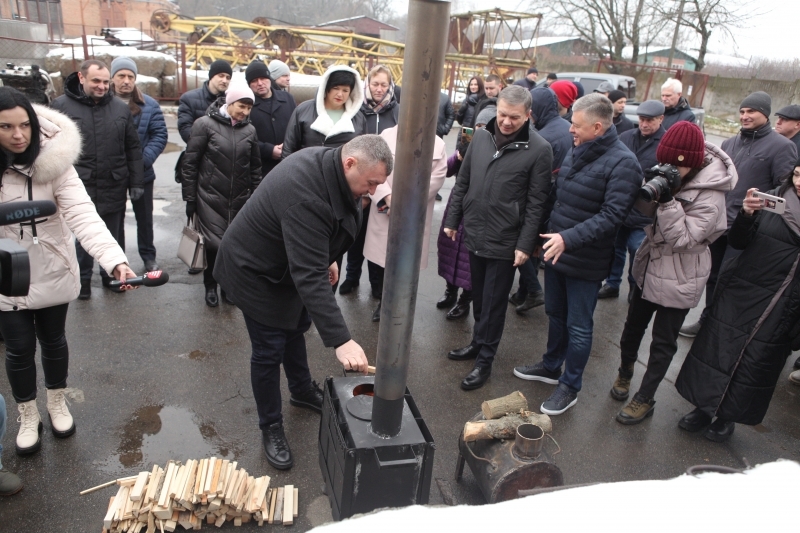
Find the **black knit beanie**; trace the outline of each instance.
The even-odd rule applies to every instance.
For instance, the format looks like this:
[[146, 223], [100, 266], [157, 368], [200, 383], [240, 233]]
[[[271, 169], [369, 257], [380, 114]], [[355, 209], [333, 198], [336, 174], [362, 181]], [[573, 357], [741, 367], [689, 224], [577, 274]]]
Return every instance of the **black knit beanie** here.
[[769, 120], [771, 113], [771, 99], [770, 95], [762, 91], [758, 91], [751, 94], [744, 99], [740, 105], [740, 109], [745, 108], [750, 108], [760, 112], [766, 116]]
[[215, 61], [210, 65], [209, 70], [209, 80], [215, 76], [221, 73], [226, 73], [230, 76], [232, 76], [232, 69], [229, 63], [224, 60], [220, 59]]
[[264, 78], [271, 79], [269, 71], [267, 65], [263, 62], [259, 60], [253, 60], [247, 67], [245, 71], [245, 78], [248, 85], [255, 80], [260, 78]]

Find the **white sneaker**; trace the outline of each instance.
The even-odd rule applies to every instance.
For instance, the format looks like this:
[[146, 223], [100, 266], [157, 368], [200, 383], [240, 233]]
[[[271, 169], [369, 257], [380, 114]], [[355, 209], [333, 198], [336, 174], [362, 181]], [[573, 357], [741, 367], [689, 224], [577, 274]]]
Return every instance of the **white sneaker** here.
[[17, 420], [20, 424], [19, 432], [16, 441], [16, 453], [19, 455], [25, 455], [32, 454], [40, 450], [41, 444], [40, 434], [42, 430], [42, 424], [35, 399], [30, 401], [19, 403], [18, 408], [20, 415]]
[[65, 389], [57, 389], [53, 390], [47, 389], [47, 395], [48, 399], [47, 404], [52, 431], [55, 437], [60, 438], [65, 438], [70, 436], [75, 433], [75, 426], [73, 418], [68, 409], [66, 399], [64, 393]]

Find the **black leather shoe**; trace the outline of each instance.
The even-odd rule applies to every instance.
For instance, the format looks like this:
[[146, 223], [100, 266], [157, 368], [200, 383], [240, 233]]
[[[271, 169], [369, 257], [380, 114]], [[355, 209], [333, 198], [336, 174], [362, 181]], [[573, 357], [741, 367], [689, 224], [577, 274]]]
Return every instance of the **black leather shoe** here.
[[615, 298], [619, 297], [619, 288], [613, 288], [605, 284], [604, 284], [598, 292], [598, 299]]
[[467, 317], [470, 311], [470, 304], [472, 300], [471, 295], [471, 290], [468, 294], [467, 291], [463, 291], [457, 303], [446, 315], [446, 319], [451, 320], [456, 320]]
[[443, 199], [443, 198], [438, 192], [435, 197], [435, 200], [438, 201], [442, 201]]
[[340, 285], [339, 290], [340, 295], [346, 295], [351, 293], [355, 288], [359, 286], [359, 281], [355, 280], [345, 279], [345, 281]]
[[262, 431], [262, 439], [264, 448], [268, 463], [275, 468], [281, 470], [289, 470], [293, 465], [293, 457], [287, 441], [282, 423], [277, 422]]
[[195, 275], [199, 274], [203, 272], [203, 269], [189, 268], [187, 272], [188, 272], [189, 275]]
[[309, 409], [321, 414], [323, 402], [323, 391], [315, 381], [312, 381], [311, 387], [301, 394], [290, 394], [290, 404], [294, 406]]
[[220, 290], [220, 297], [223, 302], [229, 305], [235, 305], [233, 301], [229, 299], [225, 291], [224, 290]]
[[207, 287], [205, 294], [205, 301], [207, 306], [212, 307], [217, 307], [219, 303], [216, 287]]
[[710, 417], [699, 409], [695, 409], [683, 417], [679, 422], [679, 427], [690, 432], [697, 432], [708, 426], [711, 422], [711, 417]]
[[437, 301], [436, 307], [439, 309], [451, 308], [457, 300], [458, 296], [458, 288], [453, 285], [452, 289], [448, 286], [443, 296]]
[[81, 281], [80, 292], [78, 298], [80, 300], [89, 300], [91, 297], [91, 281]]
[[464, 390], [472, 390], [480, 388], [486, 383], [491, 374], [491, 367], [475, 367], [464, 379], [461, 383], [461, 388]]
[[151, 272], [159, 270], [159, 266], [154, 259], [151, 261], [145, 261], [145, 269], [147, 272]]
[[459, 349], [453, 350], [448, 353], [448, 358], [455, 361], [467, 360], [476, 358], [481, 348], [477, 345], [471, 344], [467, 346]]
[[536, 293], [528, 294], [523, 303], [519, 305], [515, 308], [516, 313], [521, 315], [531, 309], [544, 305], [545, 301], [543, 292], [538, 292]]
[[516, 307], [523, 304], [528, 294], [522, 292], [518, 290], [517, 292], [510, 294], [508, 299], [509, 303]]
[[374, 311], [371, 318], [372, 322], [378, 322], [380, 321], [381, 307], [381, 303], [379, 300], [379, 303], [377, 307]]
[[731, 421], [727, 421], [720, 418], [717, 418], [706, 430], [704, 435], [707, 439], [718, 443], [722, 443], [728, 440], [734, 432], [735, 428], [735, 423]]

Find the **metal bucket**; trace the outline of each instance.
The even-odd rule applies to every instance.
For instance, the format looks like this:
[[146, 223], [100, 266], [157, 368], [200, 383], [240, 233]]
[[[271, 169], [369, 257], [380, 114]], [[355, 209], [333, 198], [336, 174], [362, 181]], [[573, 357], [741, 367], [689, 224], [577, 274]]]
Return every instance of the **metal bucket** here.
[[[464, 465], [468, 464], [484, 497], [491, 503], [519, 498], [519, 491], [547, 487], [555, 487], [563, 485], [563, 474], [554, 463], [553, 457], [561, 451], [560, 447], [550, 434], [546, 434], [541, 427], [531, 424], [524, 424], [518, 427], [515, 439], [501, 440], [480, 440], [470, 443], [465, 442], [462, 434], [459, 439], [459, 454], [456, 470], [456, 482], [461, 481]], [[544, 448], [544, 435], [551, 439], [558, 449], [550, 455]], [[472, 420], [482, 420], [483, 416], [479, 413]]]

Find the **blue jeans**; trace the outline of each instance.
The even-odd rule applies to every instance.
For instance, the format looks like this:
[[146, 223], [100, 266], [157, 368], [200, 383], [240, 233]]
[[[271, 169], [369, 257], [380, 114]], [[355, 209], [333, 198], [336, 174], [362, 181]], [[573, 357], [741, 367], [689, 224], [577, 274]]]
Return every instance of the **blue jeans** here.
[[606, 284], [615, 289], [619, 289], [621, 283], [625, 265], [626, 254], [629, 255], [629, 262], [628, 281], [631, 286], [636, 283], [632, 275], [632, 270], [636, 252], [640, 246], [645, 236], [644, 230], [621, 226], [617, 234], [615, 244], [615, 256], [609, 276], [606, 280]]
[[542, 287], [538, 279], [539, 265], [540, 261], [538, 257], [532, 257], [522, 265], [518, 267], [520, 275], [519, 284], [519, 292], [526, 294], [534, 294], [542, 292]]
[[3, 448], [2, 444], [5, 433], [6, 427], [6, 406], [4, 398], [0, 393], [0, 469], [2, 469], [2, 452]]
[[549, 318], [549, 326], [547, 350], [543, 357], [544, 367], [551, 371], [557, 371], [565, 364], [564, 372], [558, 381], [576, 393], [581, 390], [583, 371], [588, 361], [592, 346], [593, 324], [593, 314], [597, 301], [597, 295], [601, 282], [584, 280], [567, 276], [556, 271], [550, 265], [545, 265], [545, 311]]

